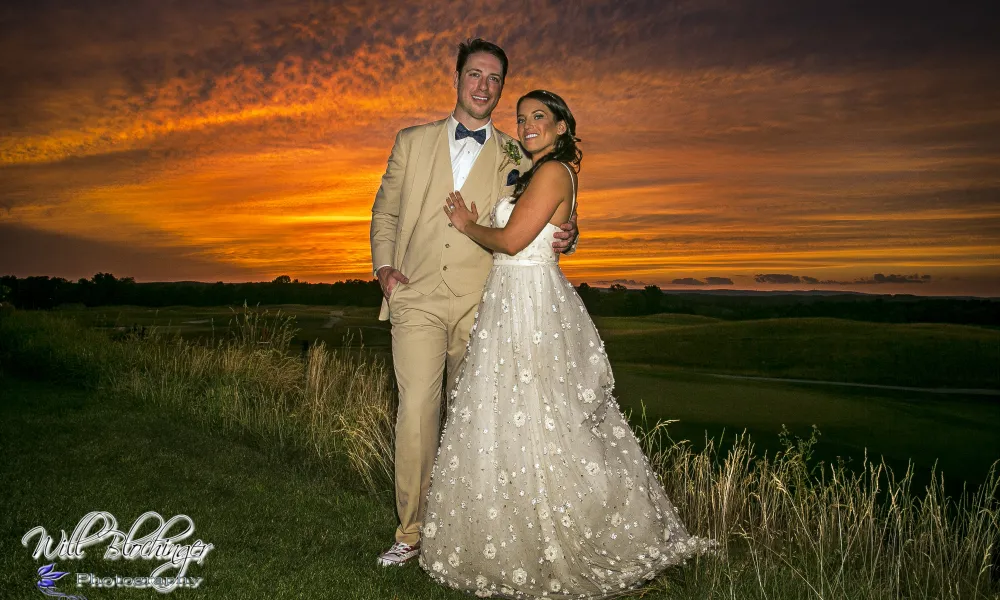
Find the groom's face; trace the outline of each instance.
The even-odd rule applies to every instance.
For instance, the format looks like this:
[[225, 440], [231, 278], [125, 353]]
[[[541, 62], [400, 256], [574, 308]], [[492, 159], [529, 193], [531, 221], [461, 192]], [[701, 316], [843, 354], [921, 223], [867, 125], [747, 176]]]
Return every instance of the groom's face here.
[[502, 66], [500, 60], [491, 54], [484, 52], [478, 52], [469, 56], [461, 72], [456, 72], [454, 84], [457, 90], [457, 103], [456, 112], [461, 111], [476, 120], [487, 120], [500, 99], [503, 86]]

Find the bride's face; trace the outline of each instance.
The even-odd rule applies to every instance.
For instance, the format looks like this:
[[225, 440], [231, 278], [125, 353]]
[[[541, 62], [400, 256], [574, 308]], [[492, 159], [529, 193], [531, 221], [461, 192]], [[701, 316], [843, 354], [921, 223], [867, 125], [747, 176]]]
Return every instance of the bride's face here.
[[535, 159], [552, 151], [558, 136], [566, 132], [566, 122], [556, 120], [550, 109], [541, 102], [532, 98], [528, 98], [519, 103], [517, 115], [518, 137], [525, 150]]

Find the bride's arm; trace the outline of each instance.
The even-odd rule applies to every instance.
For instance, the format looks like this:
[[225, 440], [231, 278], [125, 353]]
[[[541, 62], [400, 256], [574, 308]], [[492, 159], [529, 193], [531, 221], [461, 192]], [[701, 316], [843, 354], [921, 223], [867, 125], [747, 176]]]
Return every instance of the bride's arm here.
[[511, 255], [518, 253], [534, 240], [552, 218], [560, 204], [570, 197], [572, 184], [565, 169], [555, 163], [548, 163], [541, 166], [533, 176], [528, 188], [518, 200], [507, 224], [502, 228], [485, 227], [476, 223], [478, 213], [473, 202], [472, 211], [468, 210], [460, 193], [454, 191], [446, 202], [444, 209], [456, 228], [474, 241], [493, 251]]

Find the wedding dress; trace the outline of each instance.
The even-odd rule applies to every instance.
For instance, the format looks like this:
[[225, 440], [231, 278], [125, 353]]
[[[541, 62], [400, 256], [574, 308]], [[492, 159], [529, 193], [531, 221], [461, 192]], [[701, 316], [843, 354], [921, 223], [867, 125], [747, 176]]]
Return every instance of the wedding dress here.
[[[605, 598], [639, 586], [663, 570], [711, 547], [710, 541], [688, 535], [612, 396], [614, 381], [604, 346], [581, 299], [561, 271], [551, 244], [557, 226], [548, 223], [529, 245], [514, 256], [495, 254], [460, 375], [449, 384], [448, 415], [434, 467], [423, 528], [419, 564], [439, 583], [484, 597], [529, 598]], [[510, 198], [502, 198], [494, 206], [492, 225], [503, 228], [515, 208]]]

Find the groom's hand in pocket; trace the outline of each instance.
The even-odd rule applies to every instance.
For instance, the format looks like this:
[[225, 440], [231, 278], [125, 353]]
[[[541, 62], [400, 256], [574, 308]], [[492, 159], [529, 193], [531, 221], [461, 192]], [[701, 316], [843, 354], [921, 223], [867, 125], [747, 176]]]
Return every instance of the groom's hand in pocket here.
[[400, 283], [409, 283], [408, 278], [395, 268], [390, 266], [383, 266], [377, 273], [378, 280], [384, 297], [387, 301], [395, 287]]

